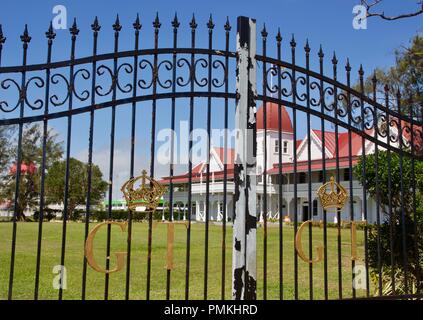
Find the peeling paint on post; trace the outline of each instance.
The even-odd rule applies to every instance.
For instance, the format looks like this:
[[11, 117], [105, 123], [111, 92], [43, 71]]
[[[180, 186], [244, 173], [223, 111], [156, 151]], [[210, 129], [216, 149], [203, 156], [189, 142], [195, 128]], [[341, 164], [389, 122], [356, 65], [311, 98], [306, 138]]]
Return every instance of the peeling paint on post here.
[[256, 21], [246, 17], [238, 17], [237, 22], [237, 100], [235, 120], [235, 127], [237, 131], [235, 142], [235, 210], [233, 232], [233, 268], [232, 280], [233, 300], [256, 300], [256, 294], [256, 205], [256, 99], [257, 95], [256, 88]]

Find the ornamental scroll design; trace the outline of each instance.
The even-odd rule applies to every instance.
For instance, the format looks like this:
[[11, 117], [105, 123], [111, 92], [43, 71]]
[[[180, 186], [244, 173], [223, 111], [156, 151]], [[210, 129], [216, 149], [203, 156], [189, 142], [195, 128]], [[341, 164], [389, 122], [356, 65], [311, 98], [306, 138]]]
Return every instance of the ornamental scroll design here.
[[[154, 85], [157, 93], [171, 92], [174, 86], [177, 90], [189, 89], [190, 83], [198, 90], [204, 90], [221, 91], [223, 86], [228, 83], [228, 66], [224, 59], [224, 51], [217, 54], [211, 50], [209, 55], [204, 53], [183, 53], [176, 55], [175, 59], [167, 59], [170, 53], [158, 54], [156, 63], [153, 54], [138, 56], [138, 63], [134, 65], [134, 59], [125, 57], [117, 59], [115, 68], [113, 59], [98, 60], [93, 70], [93, 62], [81, 64], [74, 64], [70, 61], [64, 62], [68, 66], [57, 68], [47, 65], [46, 69], [50, 69], [50, 75], [48, 79], [45, 73], [41, 71], [25, 71], [26, 80], [22, 86], [22, 72], [0, 74], [0, 113], [11, 113], [23, 106], [32, 110], [43, 110], [46, 106], [45, 92], [49, 89], [48, 103], [56, 109], [60, 107], [67, 107], [72, 96], [75, 105], [79, 102], [89, 103], [90, 98], [107, 98], [111, 99], [113, 91], [121, 98], [131, 97], [136, 90], [137, 95], [150, 94]], [[26, 68], [31, 70], [31, 65]], [[32, 72], [38, 75], [32, 76]], [[93, 56], [89, 59], [94, 61]], [[31, 100], [32, 96], [37, 97]]]
[[403, 111], [401, 117], [397, 112], [397, 105], [390, 106], [390, 110], [369, 98], [334, 80], [328, 81], [322, 77], [318, 78], [314, 73], [309, 73], [282, 67], [272, 64], [268, 64], [263, 74], [264, 87], [266, 88], [266, 96], [268, 100], [276, 101], [280, 99], [281, 104], [286, 101], [295, 108], [299, 107], [306, 112], [308, 108], [326, 116], [330, 120], [341, 125], [345, 128], [353, 128], [357, 132], [362, 132], [364, 137], [370, 137], [394, 148], [418, 156], [423, 154], [423, 131], [420, 123], [410, 117], [412, 105], [402, 107]]

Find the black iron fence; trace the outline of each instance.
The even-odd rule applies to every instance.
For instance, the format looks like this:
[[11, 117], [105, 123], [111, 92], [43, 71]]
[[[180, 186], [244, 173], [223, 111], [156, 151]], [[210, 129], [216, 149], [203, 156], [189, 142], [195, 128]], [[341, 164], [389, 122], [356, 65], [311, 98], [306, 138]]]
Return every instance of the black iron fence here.
[[[174, 223], [176, 203], [182, 199], [186, 209], [186, 230], [183, 280], [175, 280], [185, 299], [193, 298], [189, 291], [204, 288], [195, 298], [210, 298], [210, 278], [220, 278], [218, 293], [211, 296], [226, 299], [230, 290], [234, 299], [305, 298], [301, 288], [307, 288], [307, 299], [357, 298], [356, 265], [363, 263], [365, 276], [359, 297], [383, 296], [385, 283], [391, 281], [390, 295], [418, 297], [421, 291], [422, 255], [418, 206], [421, 196], [417, 183], [422, 157], [422, 106], [387, 87], [380, 93], [378, 79], [373, 78], [371, 92], [366, 91], [364, 69], [359, 67], [357, 86], [352, 84], [353, 70], [348, 60], [345, 65], [345, 85], [340, 82], [339, 61], [334, 53], [330, 62], [331, 74], [326, 75], [325, 56], [323, 49], [313, 52], [307, 40], [304, 49], [305, 68], [298, 65], [297, 41], [292, 37], [289, 43], [290, 53], [283, 59], [281, 33], [277, 33], [273, 47], [268, 45], [269, 36], [265, 26], [261, 32], [261, 42], [256, 40], [255, 20], [238, 17], [236, 40], [229, 21], [218, 29], [211, 17], [206, 24], [207, 44], [203, 49], [197, 46], [197, 23], [194, 16], [189, 24], [190, 46], [180, 47], [180, 23], [176, 15], [170, 25], [173, 32], [168, 48], [161, 45], [159, 35], [164, 27], [157, 16], [153, 23], [154, 45], [152, 49], [143, 49], [142, 27], [139, 16], [133, 24], [134, 49], [127, 51], [119, 50], [121, 26], [118, 16], [114, 25], [114, 48], [112, 53], [98, 53], [98, 43], [101, 27], [97, 17], [92, 25], [92, 54], [88, 57], [78, 57], [76, 52], [79, 29], [75, 21], [70, 29], [71, 43], [69, 60], [53, 62], [55, 33], [51, 25], [47, 32], [47, 62], [42, 64], [27, 65], [31, 38], [26, 26], [22, 37], [22, 64], [18, 66], [0, 66], [1, 112], [0, 127], [17, 127], [15, 170], [8, 173], [14, 180], [14, 193], [8, 200], [13, 214], [11, 225], [11, 242], [9, 265], [0, 260], [1, 281], [7, 281], [7, 294], [0, 297], [11, 299], [20, 280], [16, 272], [17, 241], [20, 230], [22, 184], [29, 162], [23, 150], [23, 137], [27, 124], [42, 123], [41, 162], [37, 163], [39, 175], [39, 191], [34, 209], [39, 212], [34, 277], [34, 300], [39, 298], [42, 255], [47, 249], [43, 236], [47, 206], [45, 185], [50, 166], [48, 162], [49, 123], [60, 119], [65, 139], [62, 223], [58, 265], [66, 266], [70, 243], [68, 237], [73, 136], [78, 127], [75, 117], [88, 115], [86, 202], [84, 213], [84, 244], [96, 224], [89, 218], [95, 206], [92, 198], [96, 116], [103, 110], [110, 110], [110, 117], [98, 116], [110, 126], [107, 198], [108, 220], [113, 218], [112, 203], [116, 197], [115, 168], [116, 130], [122, 126], [130, 126], [129, 169], [128, 179], [136, 177], [137, 157], [137, 130], [150, 132], [142, 139], [141, 151], [148, 160], [148, 176], [165, 182], [169, 224]], [[177, 123], [183, 119], [188, 122], [188, 134], [179, 138], [186, 141], [190, 154], [194, 144], [192, 134], [196, 126], [205, 129], [207, 154], [203, 167], [189, 160], [182, 169], [174, 160], [180, 153], [175, 146], [176, 135], [171, 134], [170, 163], [161, 173], [157, 174], [158, 128], [163, 126], [179, 133]], [[129, 210], [127, 220], [124, 299], [130, 299], [133, 268], [133, 216]], [[335, 234], [329, 226], [329, 207], [317, 202], [315, 186], [336, 182], [329, 205], [339, 200], [344, 188], [349, 200], [339, 202], [334, 215]], [[151, 287], [156, 272], [152, 270], [154, 219], [151, 213], [147, 219], [147, 242], [145, 298], [151, 299]], [[204, 204], [202, 257], [193, 259], [192, 227], [198, 225], [199, 193]], [[110, 259], [113, 245], [111, 224], [108, 224], [105, 251], [104, 299], [110, 298]], [[224, 131], [220, 168], [212, 167], [212, 131], [215, 126]], [[219, 232], [219, 249], [211, 258], [220, 260], [219, 276], [210, 270], [210, 234], [215, 232]], [[86, 253], [81, 255], [81, 292], [78, 298], [87, 299], [88, 263]], [[221, 182], [220, 199], [216, 208], [222, 215], [215, 219], [211, 201], [217, 181]], [[172, 267], [168, 262], [163, 297], [171, 299]], [[379, 160], [369, 163], [368, 156], [377, 158], [386, 152], [388, 172], [381, 172]], [[390, 229], [389, 245], [381, 238], [385, 212]], [[301, 236], [307, 226], [308, 256], [302, 252]], [[119, 106], [128, 111], [128, 124], [119, 123]], [[311, 71], [311, 54], [317, 54], [319, 72]], [[228, 129], [238, 129], [232, 151]], [[362, 178], [374, 173], [374, 178], [361, 180], [353, 174], [359, 165]], [[317, 257], [312, 254], [317, 241], [324, 243]], [[203, 283], [192, 282], [193, 272], [202, 274]], [[6, 39], [0, 31], [0, 59]], [[357, 211], [365, 227], [357, 231]], [[360, 234], [361, 258], [357, 254], [357, 232]], [[152, 117], [140, 119], [137, 113], [143, 110]], [[222, 35], [217, 48], [214, 41], [217, 30]], [[343, 220], [349, 220], [350, 230], [343, 232]], [[345, 250], [344, 235], [354, 246]], [[228, 249], [229, 234], [233, 234], [232, 251]], [[232, 258], [232, 279], [228, 277], [230, 258]], [[412, 169], [406, 177], [403, 173], [405, 164]], [[63, 299], [64, 289], [59, 285], [58, 298]], [[398, 157], [399, 170], [391, 164]], [[377, 244], [369, 254], [369, 242]], [[356, 208], [356, 199], [361, 199], [361, 209]], [[278, 292], [268, 298], [269, 288]], [[400, 190], [400, 197], [394, 197], [393, 190]], [[173, 246], [172, 230], [167, 241]], [[257, 249], [257, 234], [263, 240]], [[391, 264], [387, 278], [384, 268]], [[403, 292], [395, 289], [400, 281]], [[322, 259], [323, 269], [316, 265]], [[399, 269], [403, 277], [398, 280]]]

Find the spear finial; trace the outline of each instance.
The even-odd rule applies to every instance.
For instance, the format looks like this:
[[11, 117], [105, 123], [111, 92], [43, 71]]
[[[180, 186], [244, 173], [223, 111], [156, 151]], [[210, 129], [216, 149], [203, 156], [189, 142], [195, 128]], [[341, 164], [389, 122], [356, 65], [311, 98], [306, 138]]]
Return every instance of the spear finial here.
[[161, 26], [160, 20], [159, 19], [158, 12], [156, 12], [156, 16], [154, 22], [153, 21], [153, 26], [156, 30], [160, 28]]
[[138, 31], [141, 29], [142, 25], [140, 22], [139, 14], [137, 12], [137, 16], [135, 22], [133, 24], [134, 29]]
[[20, 38], [23, 43], [27, 44], [31, 41], [31, 37], [29, 35], [27, 24], [25, 24], [24, 32], [23, 33]]
[[78, 35], [80, 30], [78, 29], [76, 19], [75, 17], [71, 28], [70, 29], [70, 33], [73, 37], [74, 36]]
[[261, 34], [264, 39], [267, 38], [268, 34], [268, 31], [267, 33], [265, 22], [263, 25], [263, 30], [262, 28]]
[[324, 58], [324, 54], [323, 49], [321, 44], [320, 47], [318, 54], [318, 56], [321, 60], [322, 59]]
[[48, 30], [45, 34], [47, 39], [51, 41], [56, 37], [56, 33], [54, 31], [53, 26], [51, 21], [48, 29]]
[[179, 22], [177, 17], [177, 13], [175, 11], [175, 15], [173, 20], [172, 23], [173, 28], [176, 29], [180, 26], [180, 22]]
[[99, 25], [98, 17], [96, 16], [94, 21], [92, 25], [91, 26], [91, 27], [94, 32], [95, 33], [99, 32], [101, 28], [100, 23]]
[[230, 26], [228, 15], [226, 21], [226, 22], [224, 26], [225, 31], [229, 32], [231, 29], [231, 24]]
[[2, 26], [0, 23], [0, 44], [4, 44], [6, 40], [6, 36], [5, 38], [3, 33]]
[[116, 32], [120, 32], [122, 28], [121, 23], [120, 25], [119, 15], [117, 14], [115, 22], [112, 27], [114, 28], [112, 29]]
[[196, 22], [194, 13], [193, 12], [192, 18], [190, 24], [191, 29], [193, 29], [193, 30], [197, 28], [198, 24]]
[[210, 14], [209, 20], [207, 24], [208, 29], [211, 30], [214, 28], [215, 24], [213, 23], [212, 14]]
[[296, 43], [295, 39], [294, 34], [292, 34], [292, 38], [290, 42], [291, 47], [294, 48], [296, 47]]
[[282, 40], [282, 36], [281, 35], [280, 28], [278, 28], [278, 32], [276, 36], [276, 40], [279, 44]]

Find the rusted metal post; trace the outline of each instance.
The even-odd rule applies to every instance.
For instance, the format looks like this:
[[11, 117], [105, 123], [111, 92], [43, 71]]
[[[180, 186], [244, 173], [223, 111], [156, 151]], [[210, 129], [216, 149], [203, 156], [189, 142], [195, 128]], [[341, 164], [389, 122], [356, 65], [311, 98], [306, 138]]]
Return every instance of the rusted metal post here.
[[233, 231], [233, 271], [232, 278], [233, 300], [256, 300], [256, 224], [257, 220], [256, 211], [256, 86], [256, 21], [246, 17], [238, 17], [237, 22], [237, 99], [235, 121], [236, 134], [235, 145], [235, 209]]

